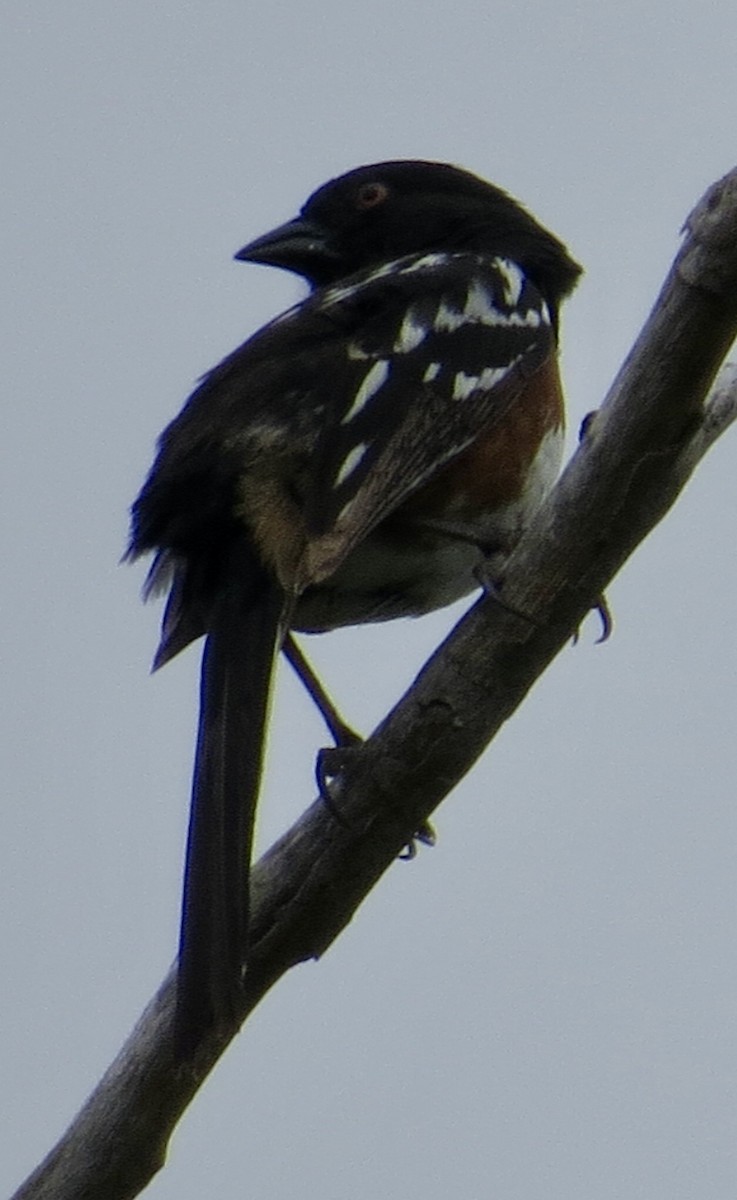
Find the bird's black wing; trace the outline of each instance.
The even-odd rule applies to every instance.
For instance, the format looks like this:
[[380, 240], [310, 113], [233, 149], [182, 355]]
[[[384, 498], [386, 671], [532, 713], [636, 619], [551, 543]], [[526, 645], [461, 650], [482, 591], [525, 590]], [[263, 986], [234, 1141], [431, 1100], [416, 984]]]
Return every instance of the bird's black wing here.
[[236, 526], [247, 529], [288, 592], [325, 578], [373, 527], [490, 425], [502, 419], [529, 376], [555, 353], [555, 335], [546, 303], [516, 263], [469, 253], [411, 256], [347, 279], [343, 284], [318, 291], [259, 332], [209, 374], [162, 437], [158, 460], [134, 510], [134, 554], [150, 548], [164, 551], [153, 571], [154, 582], [168, 582], [173, 560], [197, 559], [185, 586], [180, 579], [159, 662], [168, 657], [205, 627], [209, 591], [217, 590], [222, 543]]

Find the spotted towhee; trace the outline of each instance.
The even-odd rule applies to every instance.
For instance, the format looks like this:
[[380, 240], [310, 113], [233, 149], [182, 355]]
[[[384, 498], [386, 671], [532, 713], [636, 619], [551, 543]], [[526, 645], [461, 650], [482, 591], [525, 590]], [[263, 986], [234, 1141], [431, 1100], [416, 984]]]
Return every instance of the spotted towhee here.
[[129, 557], [156, 552], [146, 591], [169, 590], [156, 667], [205, 634], [199, 722], [183, 900], [176, 1035], [179, 1055], [189, 1057], [211, 1027], [235, 1025], [247, 942], [249, 863], [272, 666], [289, 630], [316, 632], [344, 625], [422, 614], [475, 590], [482, 564], [493, 580], [560, 469], [564, 416], [557, 362], [558, 308], [581, 272], [562, 244], [503, 191], [454, 166], [420, 161], [398, 161], [361, 167], [319, 188], [297, 217], [247, 245], [236, 258], [290, 269], [308, 280], [312, 294], [262, 329], [207, 375], [161, 438], [156, 461], [134, 506]]

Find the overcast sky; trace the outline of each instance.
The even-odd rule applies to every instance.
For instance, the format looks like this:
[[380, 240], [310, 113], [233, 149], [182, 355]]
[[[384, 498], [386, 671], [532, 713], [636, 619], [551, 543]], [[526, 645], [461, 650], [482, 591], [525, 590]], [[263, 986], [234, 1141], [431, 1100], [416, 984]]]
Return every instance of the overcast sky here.
[[[707, 185], [737, 163], [737, 16], [733, 0], [637, 2], [380, 0], [285, 3], [42, 0], [5, 7], [0, 54], [3, 125], [2, 504], [2, 814], [0, 818], [0, 1191], [6, 1196], [49, 1149], [102, 1073], [174, 957], [196, 701], [197, 648], [149, 678], [160, 612], [138, 602], [143, 569], [119, 567], [129, 505], [149, 467], [155, 439], [201, 373], [302, 292], [295, 278], [231, 260], [244, 242], [290, 216], [322, 181], [360, 163], [402, 156], [456, 161], [512, 191], [568, 243], [588, 274], [563, 314], [563, 360], [572, 428], [602, 397], [648, 310], [678, 245], [681, 223]], [[183, 1119], [150, 1200], [248, 1196], [332, 1200], [734, 1200], [737, 1110], [735, 780], [735, 434], [712, 453], [678, 505], [609, 589], [617, 630], [607, 647], [594, 647], [595, 621], [565, 650], [482, 761], [437, 814], [438, 846], [392, 868], [324, 961], [294, 970], [264, 1002]], [[309, 645], [347, 718], [367, 732], [399, 695], [460, 610], [416, 621], [325, 636]], [[314, 714], [285, 671], [279, 683], [258, 837], [265, 846], [311, 801], [313, 752], [326, 739]]]

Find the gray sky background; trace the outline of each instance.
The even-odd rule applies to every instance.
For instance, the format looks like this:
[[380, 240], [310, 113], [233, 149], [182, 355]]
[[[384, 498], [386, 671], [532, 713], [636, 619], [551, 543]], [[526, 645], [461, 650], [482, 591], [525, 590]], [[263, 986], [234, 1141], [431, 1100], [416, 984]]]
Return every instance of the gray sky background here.
[[[150, 464], [154, 440], [202, 372], [302, 292], [294, 278], [230, 261], [243, 242], [293, 214], [315, 185], [359, 163], [400, 156], [454, 160], [508, 188], [569, 243], [588, 275], [564, 313], [563, 346], [572, 428], [599, 401], [646, 314], [679, 243], [679, 226], [706, 186], [737, 162], [737, 19], [733, 1], [440, 3], [417, 0], [275, 4], [44, 1], [5, 7], [1, 42], [3, 359], [1, 716], [4, 795], [0, 828], [0, 1191], [6, 1196], [52, 1145], [111, 1059], [174, 956], [195, 712], [198, 652], [148, 677], [161, 611], [138, 603], [143, 570], [119, 567], [129, 504]], [[590, 620], [577, 647], [566, 649], [481, 763], [438, 814], [439, 846], [392, 868], [325, 961], [294, 970], [261, 1007], [182, 1121], [150, 1200], [248, 1196], [334, 1200], [636, 1200], [733, 1199], [737, 1108], [734, 777], [737, 772], [733, 433], [711, 454], [679, 505], [610, 588], [617, 634], [601, 648]], [[402, 691], [458, 613], [313, 639], [310, 648], [348, 718], [368, 731]], [[286, 672], [278, 689], [259, 836], [266, 845], [312, 800], [312, 759], [325, 734]]]

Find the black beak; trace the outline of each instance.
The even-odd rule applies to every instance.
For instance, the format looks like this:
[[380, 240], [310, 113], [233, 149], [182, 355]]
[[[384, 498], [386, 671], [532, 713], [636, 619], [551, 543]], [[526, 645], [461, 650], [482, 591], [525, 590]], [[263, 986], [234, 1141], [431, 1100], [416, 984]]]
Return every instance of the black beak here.
[[282, 225], [250, 242], [234, 255], [237, 260], [275, 266], [296, 272], [314, 283], [329, 277], [340, 257], [330, 249], [327, 232], [315, 223], [300, 217]]

